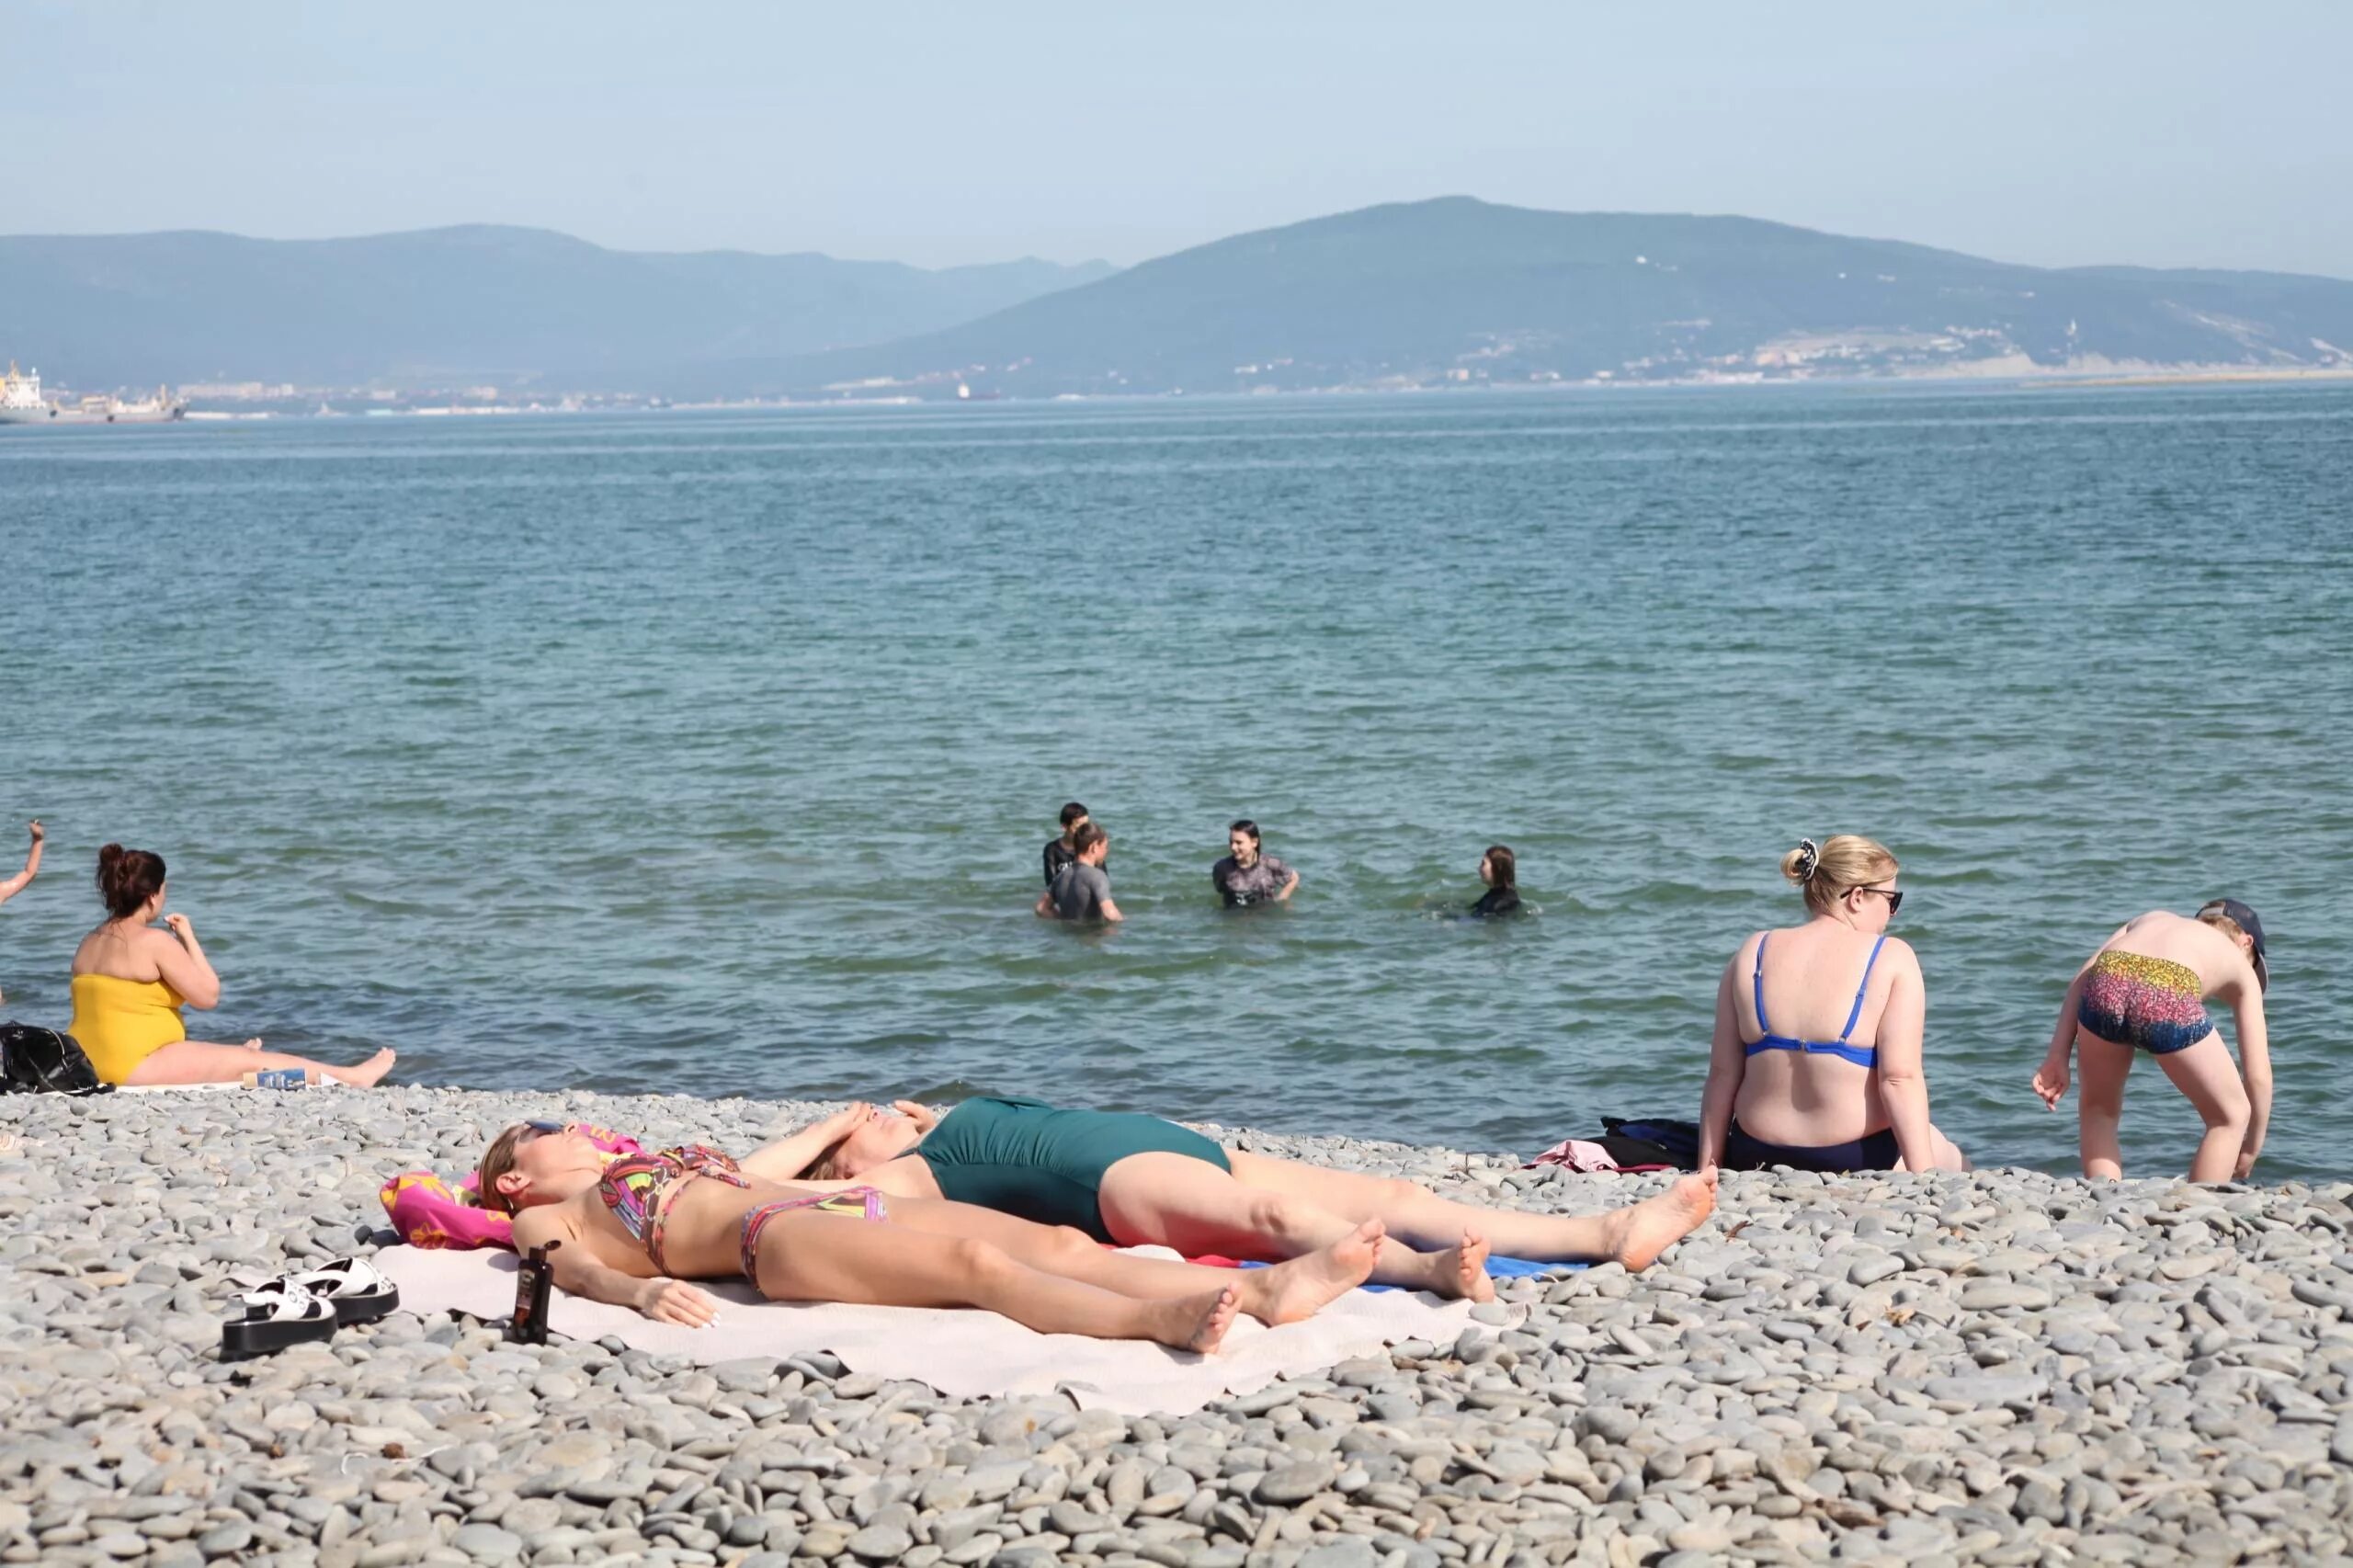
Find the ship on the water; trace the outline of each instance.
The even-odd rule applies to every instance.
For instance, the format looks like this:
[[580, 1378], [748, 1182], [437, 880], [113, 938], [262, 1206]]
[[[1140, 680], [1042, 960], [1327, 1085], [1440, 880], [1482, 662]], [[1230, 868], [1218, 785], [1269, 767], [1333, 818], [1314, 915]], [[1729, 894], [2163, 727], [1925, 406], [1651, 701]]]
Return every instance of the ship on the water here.
[[0, 378], [0, 425], [127, 425], [176, 421], [185, 415], [185, 401], [174, 398], [167, 388], [159, 387], [152, 397], [127, 400], [113, 394], [94, 394], [69, 401], [43, 395], [39, 371], [20, 372], [12, 360], [5, 376]]

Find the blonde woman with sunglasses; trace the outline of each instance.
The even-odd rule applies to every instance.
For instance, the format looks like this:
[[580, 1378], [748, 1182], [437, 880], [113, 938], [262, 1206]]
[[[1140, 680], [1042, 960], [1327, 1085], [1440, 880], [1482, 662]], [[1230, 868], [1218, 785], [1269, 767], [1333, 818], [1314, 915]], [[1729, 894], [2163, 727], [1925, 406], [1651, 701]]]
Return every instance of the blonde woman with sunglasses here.
[[1742, 1170], [1783, 1166], [1815, 1171], [1968, 1169], [1967, 1158], [1932, 1124], [1922, 1063], [1925, 985], [1916, 956], [1907, 943], [1886, 933], [1903, 901], [1897, 860], [1882, 845], [1861, 835], [1839, 835], [1819, 845], [1808, 838], [1781, 860], [1782, 875], [1802, 890], [1809, 915], [1802, 926], [1754, 934], [1738, 948], [1720, 981], [1711, 1060], [1701, 1114], [1700, 1163]]

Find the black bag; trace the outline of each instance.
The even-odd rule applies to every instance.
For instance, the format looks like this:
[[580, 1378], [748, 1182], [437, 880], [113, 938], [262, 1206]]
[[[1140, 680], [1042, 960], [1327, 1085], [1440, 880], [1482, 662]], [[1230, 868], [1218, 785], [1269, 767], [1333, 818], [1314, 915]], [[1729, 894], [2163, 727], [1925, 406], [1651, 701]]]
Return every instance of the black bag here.
[[[1697, 1169], [1699, 1131], [1697, 1122], [1668, 1118], [1623, 1118], [1606, 1116], [1601, 1118], [1606, 1133], [1600, 1141], [1608, 1148], [1617, 1141], [1635, 1141], [1664, 1158], [1664, 1162], [1687, 1169]], [[1613, 1157], [1622, 1158], [1612, 1146]]]
[[0, 1093], [56, 1093], [79, 1096], [111, 1092], [113, 1086], [103, 1082], [75, 1040], [56, 1030], [10, 1022], [0, 1025]]

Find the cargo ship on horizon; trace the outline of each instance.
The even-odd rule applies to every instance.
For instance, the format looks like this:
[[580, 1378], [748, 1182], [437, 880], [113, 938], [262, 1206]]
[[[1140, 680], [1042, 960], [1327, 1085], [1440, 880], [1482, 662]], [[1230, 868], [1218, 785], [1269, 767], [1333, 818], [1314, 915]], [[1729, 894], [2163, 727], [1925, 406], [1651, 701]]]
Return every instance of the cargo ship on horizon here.
[[39, 371], [20, 372], [12, 360], [4, 378], [0, 376], [0, 425], [151, 424], [176, 421], [185, 416], [186, 402], [173, 398], [167, 388], [159, 387], [153, 397], [128, 401], [113, 394], [91, 394], [67, 403], [43, 395]]

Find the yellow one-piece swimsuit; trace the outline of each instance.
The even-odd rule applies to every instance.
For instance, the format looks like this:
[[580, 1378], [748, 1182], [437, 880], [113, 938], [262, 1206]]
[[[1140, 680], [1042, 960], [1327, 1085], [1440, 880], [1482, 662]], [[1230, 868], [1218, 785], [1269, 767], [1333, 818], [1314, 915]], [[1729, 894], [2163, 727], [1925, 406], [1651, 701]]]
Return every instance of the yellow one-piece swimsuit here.
[[184, 997], [163, 980], [142, 982], [99, 974], [84, 974], [72, 977], [73, 1017], [68, 1031], [80, 1045], [102, 1080], [119, 1086], [147, 1057], [164, 1046], [188, 1038], [180, 1012]]

